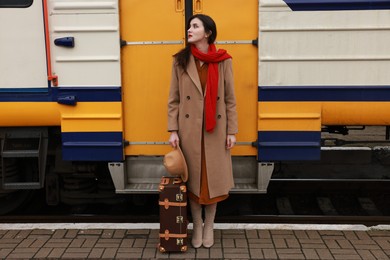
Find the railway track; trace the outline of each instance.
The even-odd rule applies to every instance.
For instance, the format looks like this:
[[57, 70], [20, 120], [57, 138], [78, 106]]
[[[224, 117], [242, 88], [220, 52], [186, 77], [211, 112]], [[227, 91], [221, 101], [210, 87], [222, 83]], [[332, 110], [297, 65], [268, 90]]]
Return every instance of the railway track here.
[[[267, 194], [231, 195], [229, 199], [219, 204], [216, 222], [223, 223], [290, 223], [319, 224], [362, 224], [368, 226], [383, 224], [390, 224], [390, 181], [376, 180], [326, 180], [321, 181], [309, 180], [279, 180], [272, 180]], [[118, 196], [118, 205], [80, 205], [71, 207], [62, 205], [54, 207], [45, 207], [29, 208], [24, 211], [20, 211], [10, 215], [0, 216], [0, 223], [141, 223], [158, 223], [159, 219], [158, 214], [157, 195], [137, 195], [124, 197]]]

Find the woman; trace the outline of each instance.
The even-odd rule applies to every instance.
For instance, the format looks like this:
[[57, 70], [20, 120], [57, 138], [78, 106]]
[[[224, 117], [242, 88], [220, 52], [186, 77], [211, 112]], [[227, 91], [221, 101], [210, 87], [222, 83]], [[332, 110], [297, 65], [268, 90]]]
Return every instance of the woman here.
[[[194, 228], [193, 227], [192, 245], [196, 248], [203, 246], [209, 248], [214, 244], [213, 227], [217, 203], [227, 198], [230, 189], [234, 186], [230, 150], [236, 143], [237, 124], [236, 99], [235, 101], [231, 56], [224, 50], [216, 50], [214, 43], [217, 35], [215, 22], [208, 15], [196, 14], [190, 18], [187, 25], [188, 43], [186, 47], [174, 55], [171, 84], [168, 102], [168, 131], [171, 132], [169, 143], [174, 147], [180, 145], [187, 162], [189, 175], [188, 184], [189, 198]], [[202, 209], [203, 204], [205, 208], [205, 219], [203, 228]]]

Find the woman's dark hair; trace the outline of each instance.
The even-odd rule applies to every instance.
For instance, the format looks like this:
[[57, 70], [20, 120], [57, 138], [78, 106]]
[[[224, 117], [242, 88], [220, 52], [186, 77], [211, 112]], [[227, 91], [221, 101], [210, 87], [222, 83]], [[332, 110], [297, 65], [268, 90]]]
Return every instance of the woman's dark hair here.
[[[211, 44], [215, 42], [217, 34], [217, 30], [216, 25], [213, 19], [209, 16], [202, 14], [196, 14], [192, 16], [191, 16], [187, 22], [186, 31], [190, 28], [190, 24], [193, 19], [197, 18], [202, 21], [204, 28], [206, 33], [211, 33], [208, 38], [208, 43]], [[177, 64], [185, 70], [186, 70], [189, 61], [191, 50], [191, 46], [187, 41], [185, 49], [184, 48], [174, 55]]]

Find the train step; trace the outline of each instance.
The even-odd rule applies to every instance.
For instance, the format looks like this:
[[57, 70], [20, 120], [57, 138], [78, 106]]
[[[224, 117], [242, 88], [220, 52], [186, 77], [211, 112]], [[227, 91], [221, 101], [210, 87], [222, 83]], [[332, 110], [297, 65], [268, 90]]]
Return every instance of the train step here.
[[27, 129], [21, 129], [4, 132], [1, 141], [1, 163], [2, 185], [2, 189], [39, 189], [43, 187], [44, 183], [45, 170], [48, 141], [48, 134], [46, 128], [32, 128]]

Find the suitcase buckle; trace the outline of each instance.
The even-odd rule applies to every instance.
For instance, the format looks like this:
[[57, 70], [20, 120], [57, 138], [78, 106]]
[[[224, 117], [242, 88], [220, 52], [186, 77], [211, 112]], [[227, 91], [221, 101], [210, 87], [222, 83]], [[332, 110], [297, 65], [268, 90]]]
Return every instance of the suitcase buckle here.
[[183, 238], [177, 238], [176, 240], [176, 244], [179, 245], [183, 245], [184, 243], [184, 242]]
[[183, 201], [183, 194], [176, 194], [176, 201]]
[[176, 216], [176, 223], [183, 223], [184, 221], [183, 216]]

